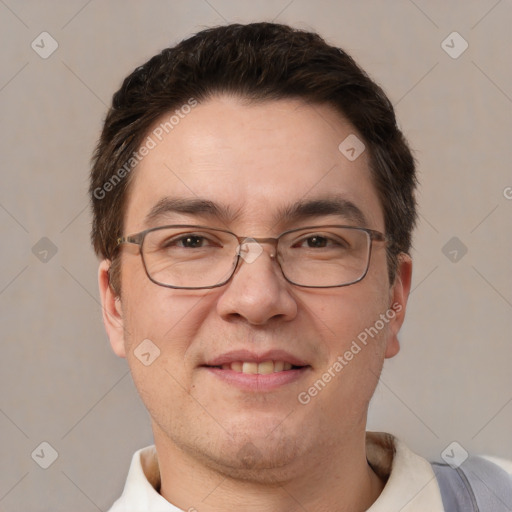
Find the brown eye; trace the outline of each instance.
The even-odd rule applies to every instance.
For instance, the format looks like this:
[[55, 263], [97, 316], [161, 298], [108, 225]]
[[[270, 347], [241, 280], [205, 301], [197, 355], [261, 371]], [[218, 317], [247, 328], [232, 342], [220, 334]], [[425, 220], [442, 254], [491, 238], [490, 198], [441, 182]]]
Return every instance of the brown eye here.
[[205, 240], [203, 237], [195, 235], [188, 235], [186, 236], [181, 238], [176, 241], [177, 243], [184, 247], [189, 248], [195, 248], [202, 247], [202, 245]]
[[301, 238], [294, 243], [292, 247], [306, 249], [340, 249], [347, 248], [351, 245], [346, 240], [334, 234], [311, 234]]
[[319, 236], [314, 236], [306, 239], [307, 243], [307, 246], [311, 248], [321, 248], [325, 247], [329, 243], [328, 242], [327, 238]]

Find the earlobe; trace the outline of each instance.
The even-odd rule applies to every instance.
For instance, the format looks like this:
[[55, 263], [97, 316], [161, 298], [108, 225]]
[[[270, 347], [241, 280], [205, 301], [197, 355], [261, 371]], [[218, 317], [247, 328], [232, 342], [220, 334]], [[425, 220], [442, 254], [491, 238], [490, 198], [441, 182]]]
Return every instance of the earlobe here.
[[126, 357], [124, 338], [124, 323], [122, 309], [121, 298], [113, 289], [110, 283], [109, 270], [111, 264], [110, 260], [105, 259], [100, 263], [98, 271], [98, 279], [101, 301], [102, 305], [103, 321], [114, 353], [120, 357]]
[[401, 253], [398, 258], [398, 265], [396, 277], [391, 289], [390, 297], [391, 303], [390, 308], [394, 311], [393, 316], [389, 326], [389, 333], [386, 350], [385, 357], [388, 358], [394, 357], [400, 350], [400, 346], [398, 338], [398, 334], [404, 321], [407, 303], [410, 291], [412, 275], [412, 261], [409, 255]]

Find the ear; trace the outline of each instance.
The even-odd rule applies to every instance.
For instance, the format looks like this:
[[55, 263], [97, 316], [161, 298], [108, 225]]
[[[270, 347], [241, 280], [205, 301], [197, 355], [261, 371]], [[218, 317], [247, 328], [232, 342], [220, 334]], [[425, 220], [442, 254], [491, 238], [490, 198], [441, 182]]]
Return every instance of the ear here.
[[100, 263], [98, 273], [98, 278], [102, 307], [104, 324], [114, 353], [120, 357], [126, 357], [124, 341], [124, 329], [121, 299], [116, 293], [111, 286], [108, 271], [112, 262], [105, 259]]
[[393, 317], [389, 323], [389, 336], [386, 349], [385, 357], [388, 358], [394, 357], [400, 350], [400, 346], [398, 338], [398, 333], [405, 319], [406, 307], [411, 285], [412, 273], [412, 261], [409, 255], [403, 253], [398, 256], [399, 262], [395, 279], [390, 291], [391, 309], [395, 312]]

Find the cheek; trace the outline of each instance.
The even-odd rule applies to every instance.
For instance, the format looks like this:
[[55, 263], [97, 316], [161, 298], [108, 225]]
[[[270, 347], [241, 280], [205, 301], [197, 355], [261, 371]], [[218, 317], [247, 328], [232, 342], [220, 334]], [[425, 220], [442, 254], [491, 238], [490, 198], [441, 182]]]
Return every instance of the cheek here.
[[[175, 290], [159, 286], [151, 282], [142, 270], [135, 268], [126, 273], [127, 278], [123, 285], [126, 292], [123, 296], [123, 312], [125, 332], [125, 345], [127, 358], [135, 380], [142, 390], [164, 383], [173, 377], [184, 387], [188, 389], [190, 385], [189, 369], [193, 362], [189, 356], [189, 350], [192, 346], [212, 309], [215, 297], [211, 290], [201, 291]], [[159, 390], [155, 395], [161, 395]]]
[[123, 297], [124, 309], [125, 340], [127, 359], [138, 392], [154, 420], [163, 425], [176, 421], [176, 416], [180, 411], [180, 407], [169, 407], [170, 404], [180, 404], [187, 400], [192, 386], [190, 375], [190, 361], [188, 351], [197, 335], [197, 332], [204, 320], [203, 316], [205, 308], [206, 298], [201, 296], [178, 292], [155, 285], [148, 280], [148, 283], [137, 282], [137, 286], [126, 286], [126, 290], [134, 290]]
[[363, 332], [374, 324], [386, 310], [389, 300], [387, 288], [371, 282], [367, 276], [364, 280], [348, 287], [335, 289], [332, 292], [300, 297], [304, 316], [308, 316], [315, 327], [319, 340], [325, 344], [331, 354], [342, 352]]
[[205, 302], [205, 292], [193, 292], [162, 287], [149, 280], [141, 264], [134, 258], [126, 268], [126, 276], [123, 275], [123, 314], [128, 337], [131, 343], [136, 343], [138, 339], [149, 338], [164, 349], [173, 340], [183, 339], [183, 331], [194, 330], [200, 323], [199, 317], [202, 313], [201, 303]]
[[348, 398], [360, 388], [367, 388], [369, 393], [357, 394], [364, 400], [371, 395], [382, 366], [388, 336], [389, 318], [385, 316], [389, 306], [389, 295], [387, 286], [378, 280], [373, 279], [368, 274], [363, 281], [345, 288], [334, 289], [328, 294], [305, 297], [301, 299], [307, 306], [308, 315], [317, 334], [318, 352], [327, 355], [322, 360], [322, 367], [317, 369], [319, 374], [325, 375], [325, 380], [333, 381], [334, 385], [329, 385], [333, 393], [348, 394]]
[[[355, 288], [349, 292], [348, 288], [335, 299], [325, 297], [318, 301], [318, 307], [313, 317], [318, 333], [319, 352], [323, 352], [328, 356], [322, 359], [322, 365], [318, 367], [299, 399], [300, 403], [312, 403], [311, 413], [318, 414], [318, 409], [334, 423], [352, 423], [357, 426], [361, 421], [377, 385], [383, 363], [389, 324], [382, 321], [380, 315], [385, 313], [387, 305], [386, 294], [381, 292], [370, 299], [367, 293], [357, 293]], [[314, 307], [310, 300], [310, 308]]]

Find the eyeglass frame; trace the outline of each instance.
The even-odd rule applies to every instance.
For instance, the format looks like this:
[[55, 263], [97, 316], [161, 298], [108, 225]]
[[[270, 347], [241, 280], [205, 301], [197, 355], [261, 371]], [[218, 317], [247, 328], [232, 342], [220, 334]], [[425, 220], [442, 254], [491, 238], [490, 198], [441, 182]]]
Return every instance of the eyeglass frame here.
[[[257, 238], [237, 235], [229, 230], [207, 226], [191, 224], [178, 224], [172, 225], [159, 226], [147, 229], [131, 235], [116, 238], [116, 245], [115, 249], [117, 249], [123, 244], [127, 243], [139, 246], [139, 250], [145, 272], [149, 280], [155, 284], [166, 288], [177, 289], [197, 290], [204, 289], [212, 289], [226, 285], [233, 277], [240, 264], [241, 254], [240, 248], [244, 243], [273, 244], [275, 252], [270, 254], [270, 258], [276, 261], [285, 280], [292, 285], [305, 288], [319, 289], [328, 288], [335, 288], [349, 286], [362, 281], [367, 274], [369, 269], [371, 258], [373, 242], [380, 242], [391, 243], [390, 237], [382, 232], [364, 227], [334, 224], [330, 225], [320, 225], [300, 227], [285, 231], [276, 237], [271, 237]], [[238, 242], [238, 246], [236, 256], [236, 262], [229, 277], [220, 283], [214, 285], [197, 287], [188, 287], [164, 284], [159, 282], [152, 278], [148, 270], [144, 257], [143, 245], [145, 237], [148, 233], [169, 228], [194, 228], [222, 232], [234, 236]], [[295, 232], [310, 229], [320, 229], [323, 228], [342, 228], [363, 231], [369, 236], [369, 243], [366, 267], [361, 277], [353, 281], [338, 285], [326, 285], [318, 286], [298, 284], [288, 278], [285, 273], [278, 258], [278, 251], [277, 251], [279, 240], [285, 235]]]

